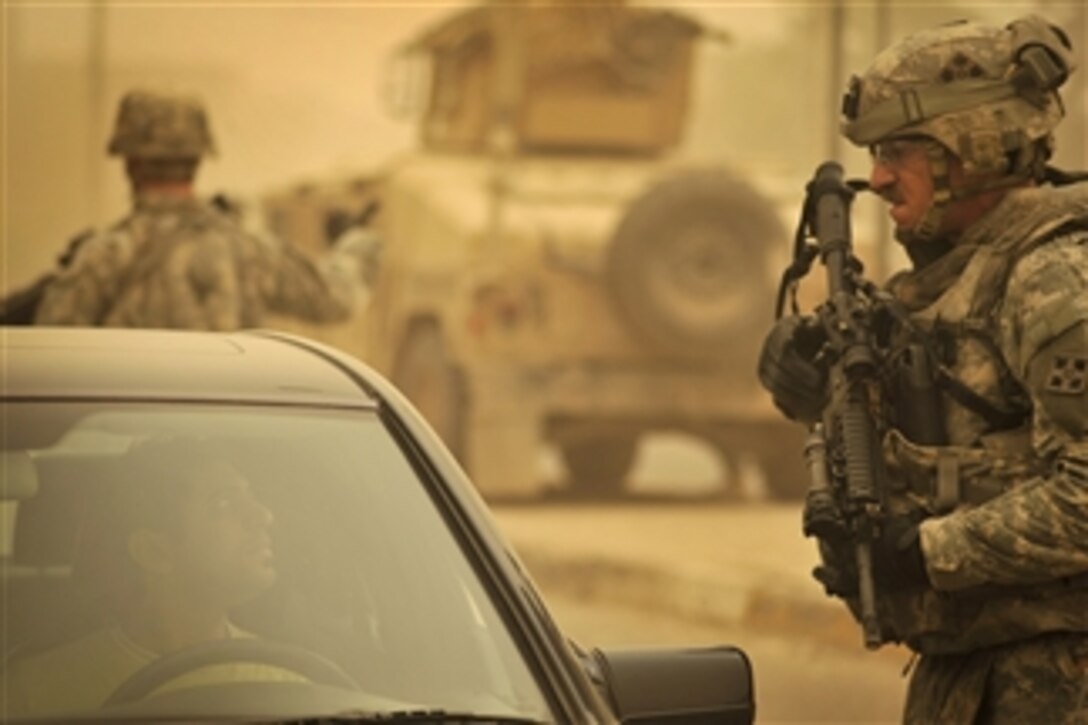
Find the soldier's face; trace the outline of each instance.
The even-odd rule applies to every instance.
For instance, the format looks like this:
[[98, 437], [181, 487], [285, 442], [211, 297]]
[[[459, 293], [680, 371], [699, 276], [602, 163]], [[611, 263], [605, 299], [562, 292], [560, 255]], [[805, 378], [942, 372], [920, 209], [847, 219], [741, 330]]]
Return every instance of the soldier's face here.
[[934, 198], [934, 186], [929, 160], [924, 143], [906, 139], [898, 139], [876, 145], [872, 149], [872, 168], [869, 181], [873, 191], [879, 194], [890, 206], [889, 213], [897, 228], [904, 230], [913, 229], [922, 221]]

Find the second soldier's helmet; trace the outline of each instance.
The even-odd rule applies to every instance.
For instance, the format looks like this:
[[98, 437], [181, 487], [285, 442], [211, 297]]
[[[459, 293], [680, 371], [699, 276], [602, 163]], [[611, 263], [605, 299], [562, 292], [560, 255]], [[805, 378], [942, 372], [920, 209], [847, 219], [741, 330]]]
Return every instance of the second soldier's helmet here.
[[110, 155], [153, 159], [198, 158], [216, 152], [204, 106], [197, 98], [144, 91], [131, 91], [122, 98], [108, 149]]
[[911, 35], [880, 53], [863, 76], [853, 78], [843, 101], [843, 135], [861, 147], [903, 137], [924, 137], [937, 141], [962, 160], [968, 176], [1037, 176], [1052, 149], [1052, 131], [1065, 113], [1057, 92], [1074, 68], [1070, 43], [1064, 32], [1037, 16], [1027, 16], [1001, 28], [974, 22], [961, 21]]

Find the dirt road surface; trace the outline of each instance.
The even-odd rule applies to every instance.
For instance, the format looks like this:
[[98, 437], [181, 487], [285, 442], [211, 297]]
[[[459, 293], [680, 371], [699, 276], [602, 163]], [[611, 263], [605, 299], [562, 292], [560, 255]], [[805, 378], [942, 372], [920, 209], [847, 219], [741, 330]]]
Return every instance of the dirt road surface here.
[[812, 543], [799, 534], [800, 506], [725, 502], [711, 498], [670, 500], [650, 496], [619, 504], [563, 502], [494, 506], [500, 526], [531, 572], [563, 629], [585, 646], [681, 645], [729, 643], [743, 647], [754, 663], [759, 723], [849, 722], [890, 723], [898, 719], [906, 681], [901, 672], [910, 656], [903, 648], [887, 647], [873, 654], [862, 647], [860, 632], [841, 606], [827, 598], [807, 574], [817, 559]]

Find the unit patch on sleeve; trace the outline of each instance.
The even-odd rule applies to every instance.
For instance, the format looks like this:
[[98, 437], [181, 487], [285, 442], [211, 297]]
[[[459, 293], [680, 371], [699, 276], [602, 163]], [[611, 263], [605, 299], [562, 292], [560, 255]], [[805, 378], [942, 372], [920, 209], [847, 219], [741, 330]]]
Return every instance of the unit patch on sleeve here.
[[1084, 357], [1055, 355], [1053, 359], [1051, 369], [1047, 377], [1046, 390], [1055, 394], [1070, 395], [1078, 395], [1084, 392], [1088, 386], [1088, 358]]

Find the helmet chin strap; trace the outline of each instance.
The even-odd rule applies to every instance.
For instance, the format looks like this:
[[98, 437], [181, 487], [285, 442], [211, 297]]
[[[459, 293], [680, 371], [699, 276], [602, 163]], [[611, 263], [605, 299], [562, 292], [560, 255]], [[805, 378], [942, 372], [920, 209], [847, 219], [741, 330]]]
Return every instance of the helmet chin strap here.
[[933, 187], [933, 196], [930, 204], [917, 224], [910, 228], [896, 230], [895, 236], [906, 248], [916, 266], [921, 266], [912, 249], [917, 250], [920, 257], [930, 257], [929, 250], [922, 255], [920, 247], [928, 246], [938, 238], [942, 223], [954, 198], [950, 183], [948, 153], [940, 143], [928, 139], [924, 145], [929, 164]]
[[1035, 148], [1026, 148], [1022, 150], [1016, 167], [1008, 173], [971, 180], [955, 189], [951, 185], [949, 169], [950, 152], [941, 144], [934, 140], [928, 140], [924, 143], [933, 185], [933, 197], [930, 204], [917, 224], [907, 229], [897, 229], [895, 233], [896, 239], [903, 244], [916, 267], [924, 266], [937, 258], [955, 245], [942, 230], [942, 225], [953, 202], [971, 198], [991, 191], [1018, 186], [1042, 175], [1041, 161], [1046, 158]]

